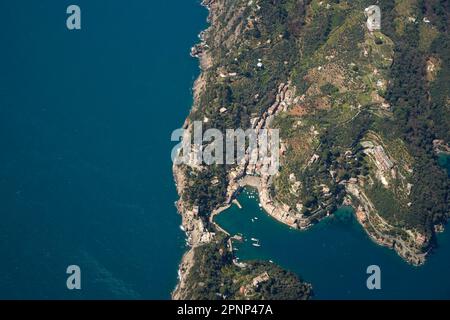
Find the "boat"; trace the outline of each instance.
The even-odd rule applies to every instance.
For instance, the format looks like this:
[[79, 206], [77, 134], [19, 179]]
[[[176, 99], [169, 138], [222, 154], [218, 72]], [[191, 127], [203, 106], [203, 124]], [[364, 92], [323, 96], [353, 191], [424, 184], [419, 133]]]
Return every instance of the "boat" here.
[[260, 247], [261, 245], [258, 243], [253, 243], [252, 245], [256, 247]]
[[252, 241], [254, 241], [258, 242], [259, 240], [255, 238], [251, 238]]

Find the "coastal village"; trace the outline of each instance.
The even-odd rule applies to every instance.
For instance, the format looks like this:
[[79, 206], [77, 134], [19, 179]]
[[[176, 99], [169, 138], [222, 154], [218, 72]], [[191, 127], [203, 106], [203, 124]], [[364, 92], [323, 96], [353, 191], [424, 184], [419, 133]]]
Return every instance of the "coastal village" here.
[[[371, 192], [378, 184], [407, 207], [411, 205], [410, 197], [413, 186], [410, 179], [413, 173], [411, 157], [401, 141], [392, 141], [373, 130], [367, 130], [359, 140], [360, 154], [356, 152], [354, 146], [346, 147], [338, 153], [340, 158], [352, 163], [362, 156], [367, 166], [365, 174], [341, 175], [338, 168], [329, 169], [327, 181], [318, 182], [313, 187], [320, 195], [315, 207], [311, 210], [301, 196], [305, 186], [300, 173], [283, 166], [292, 151], [291, 140], [281, 138], [280, 153], [282, 166], [281, 171], [274, 175], [268, 169], [275, 164], [269, 161], [255, 163], [249, 162], [255, 155], [247, 152], [242, 162], [230, 167], [227, 173], [227, 182], [225, 200], [208, 214], [206, 219], [199, 206], [191, 206], [181, 199], [176, 203], [183, 220], [183, 229], [187, 235], [187, 243], [192, 249], [186, 253], [180, 266], [180, 282], [174, 293], [174, 298], [183, 298], [186, 291], [189, 273], [194, 264], [195, 248], [216, 242], [221, 233], [227, 236], [227, 250], [233, 255], [233, 241], [243, 241], [242, 235], [232, 235], [215, 223], [214, 218], [234, 204], [240, 207], [236, 197], [243, 188], [250, 187], [258, 191], [260, 205], [270, 216], [291, 228], [305, 230], [331, 215], [337, 198], [334, 193], [334, 184], [345, 191], [345, 198], [337, 205], [352, 206], [355, 210], [355, 217], [373, 241], [380, 245], [393, 249], [404, 259], [414, 265], [424, 265], [428, 252], [426, 248], [430, 240], [426, 235], [417, 230], [397, 226], [383, 215]], [[304, 169], [321, 165], [325, 159], [320, 149], [322, 145], [320, 139], [325, 130], [320, 122], [306, 125], [303, 118], [311, 112], [311, 106], [321, 111], [344, 106], [346, 114], [336, 120], [337, 126], [351, 127], [361, 115], [368, 112], [382, 119], [392, 117], [392, 108], [384, 97], [389, 81], [387, 73], [393, 62], [393, 41], [382, 33], [382, 12], [379, 6], [372, 5], [354, 14], [360, 21], [349, 20], [350, 27], [364, 26], [363, 42], [351, 45], [351, 49], [360, 51], [360, 55], [350, 64], [333, 49], [325, 53], [319, 52], [315, 67], [309, 69], [304, 78], [313, 83], [307, 91], [300, 93], [296, 85], [290, 80], [277, 84], [274, 102], [259, 113], [252, 113], [249, 120], [251, 128], [257, 130], [274, 128], [279, 118], [287, 115], [295, 117], [289, 130], [304, 130], [301, 145], [307, 145], [302, 165]], [[199, 58], [202, 66], [212, 66], [210, 55], [212, 44], [207, 31], [200, 34], [201, 43], [192, 48], [191, 55]], [[272, 279], [270, 272], [263, 272], [240, 286], [239, 292], [242, 297], [251, 299], [260, 285]], [[212, 73], [212, 79], [217, 76], [217, 81], [230, 82], [239, 81], [242, 76], [239, 72], [219, 64]], [[173, 166], [178, 192], [181, 196], [189, 182], [181, 167]], [[209, 21], [214, 25], [221, 12], [220, 1], [203, 1], [210, 11]], [[198, 171], [207, 170], [195, 161], [202, 148], [196, 148], [190, 155], [188, 166]], [[220, 117], [228, 117], [233, 111], [232, 106], [220, 104], [214, 110]], [[256, 56], [252, 67], [262, 71], [269, 67], [270, 63]], [[252, 29], [259, 23], [257, 14], [248, 17], [248, 24], [238, 31]], [[443, 140], [435, 140], [434, 145], [435, 152], [448, 152], [448, 147]], [[194, 97], [200, 97], [198, 91], [205, 87], [203, 73], [196, 82]], [[280, 180], [284, 174], [286, 189], [281, 198], [278, 193], [276, 182]], [[231, 264], [242, 270], [249, 268], [247, 264], [234, 257]], [[356, 99], [349, 102], [339, 99], [350, 91], [357, 92]], [[215, 115], [202, 115], [203, 124], [210, 123]], [[192, 124], [188, 119], [183, 127], [188, 133], [192, 130]], [[215, 187], [222, 182], [214, 176], [211, 182]], [[413, 17], [409, 17], [406, 23], [420, 23]], [[254, 100], [258, 101], [262, 92], [254, 92]], [[321, 2], [317, 5], [324, 10], [330, 9]], [[271, 46], [273, 39], [268, 39], [265, 44]], [[422, 23], [429, 24], [429, 20], [425, 17]], [[237, 32], [230, 37], [236, 41]], [[220, 41], [221, 37], [217, 35], [214, 41]], [[257, 45], [264, 45], [261, 38]], [[255, 12], [261, 9], [257, 4]], [[232, 40], [227, 43], [231, 48]], [[252, 1], [247, 6], [255, 5]]]

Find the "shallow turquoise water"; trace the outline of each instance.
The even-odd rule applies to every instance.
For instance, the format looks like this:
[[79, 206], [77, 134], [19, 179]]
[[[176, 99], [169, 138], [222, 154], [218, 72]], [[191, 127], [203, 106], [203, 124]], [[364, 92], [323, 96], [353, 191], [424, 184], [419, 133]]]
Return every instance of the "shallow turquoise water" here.
[[[206, 25], [206, 11], [197, 0], [152, 1], [132, 0], [125, 1], [77, 0], [82, 12], [82, 31], [66, 30], [66, 8], [74, 2], [65, 0], [15, 1], [0, 1], [0, 128], [0, 298], [54, 298], [150, 298], [161, 299], [168, 298], [177, 281], [177, 267], [184, 249], [184, 235], [179, 228], [181, 220], [173, 204], [177, 197], [172, 177], [170, 153], [173, 145], [170, 141], [171, 132], [182, 125], [192, 103], [191, 90], [193, 82], [199, 71], [197, 60], [190, 58], [188, 49], [198, 40], [197, 35]], [[82, 275], [82, 290], [74, 293], [66, 289], [66, 269], [69, 264], [79, 264]]]
[[[391, 250], [378, 246], [371, 241], [353, 216], [352, 209], [342, 208], [333, 216], [326, 219], [311, 229], [303, 232], [291, 229], [269, 217], [258, 205], [256, 192], [246, 189], [238, 198], [244, 209], [234, 206], [221, 214], [215, 220], [231, 234], [242, 233], [247, 240], [242, 243], [236, 243], [237, 255], [241, 260], [252, 259], [270, 260], [300, 275], [307, 281], [313, 284], [316, 299], [450, 299], [450, 236], [448, 232], [438, 235], [439, 247], [429, 258], [427, 263], [421, 267], [413, 267], [407, 264]], [[378, 265], [381, 269], [381, 290], [371, 291], [366, 288], [366, 270], [369, 265]], [[259, 239], [260, 247], [253, 247], [251, 238]]]

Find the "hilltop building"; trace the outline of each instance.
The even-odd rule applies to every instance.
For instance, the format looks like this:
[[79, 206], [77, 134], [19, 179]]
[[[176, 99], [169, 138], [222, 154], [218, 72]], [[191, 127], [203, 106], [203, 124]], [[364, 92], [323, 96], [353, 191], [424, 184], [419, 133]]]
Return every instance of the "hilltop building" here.
[[367, 17], [367, 27], [370, 32], [381, 29], [381, 9], [376, 5], [372, 5], [365, 9], [365, 14]]

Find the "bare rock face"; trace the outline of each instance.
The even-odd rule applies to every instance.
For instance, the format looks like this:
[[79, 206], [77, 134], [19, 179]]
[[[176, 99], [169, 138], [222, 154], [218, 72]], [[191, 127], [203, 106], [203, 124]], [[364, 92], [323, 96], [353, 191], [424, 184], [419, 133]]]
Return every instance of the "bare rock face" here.
[[377, 30], [381, 30], [381, 10], [379, 6], [375, 5], [372, 5], [365, 9], [365, 14], [368, 19], [367, 20], [367, 27], [370, 32], [376, 31]]

